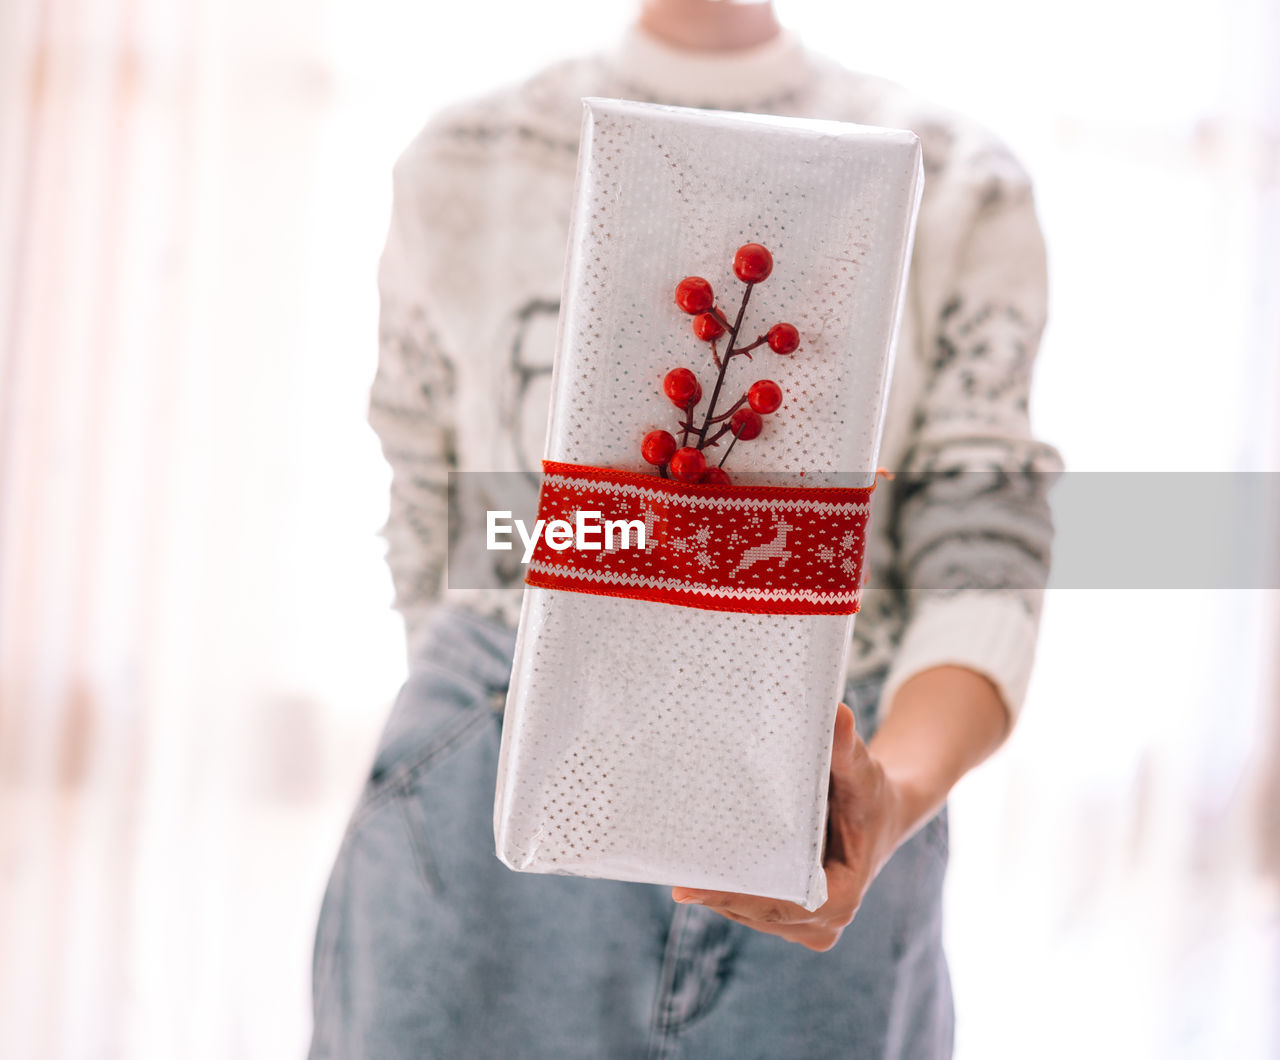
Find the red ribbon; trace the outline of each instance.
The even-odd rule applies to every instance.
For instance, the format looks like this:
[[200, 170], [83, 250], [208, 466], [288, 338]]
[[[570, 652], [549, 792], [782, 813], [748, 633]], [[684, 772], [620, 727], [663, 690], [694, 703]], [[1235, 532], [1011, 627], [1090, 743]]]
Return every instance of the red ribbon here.
[[[655, 601], [712, 610], [767, 614], [851, 614], [858, 611], [863, 578], [863, 560], [873, 488], [690, 485], [648, 474], [544, 461], [538, 515], [544, 528], [561, 519], [577, 530], [580, 513], [599, 513], [598, 517], [583, 516], [583, 525], [595, 529], [563, 549], [552, 548], [544, 531], [539, 537], [524, 581], [538, 587]], [[639, 548], [634, 526], [628, 539], [616, 527], [606, 548], [604, 527], [608, 521], [643, 524], [646, 547]]]

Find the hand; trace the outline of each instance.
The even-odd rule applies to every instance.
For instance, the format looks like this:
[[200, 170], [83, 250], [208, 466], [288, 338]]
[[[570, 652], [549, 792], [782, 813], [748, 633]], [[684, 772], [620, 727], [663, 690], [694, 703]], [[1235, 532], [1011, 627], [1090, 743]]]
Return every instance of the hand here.
[[897, 846], [935, 814], [958, 779], [992, 753], [1007, 737], [1012, 718], [994, 682], [976, 671], [958, 665], [942, 664], [921, 670], [902, 683], [869, 748], [856, 733], [852, 711], [840, 703], [836, 719], [830, 782], [828, 837], [824, 863], [828, 887], [828, 902], [812, 913], [790, 902], [728, 892], [673, 888], [673, 898], [680, 902], [697, 902], [751, 928], [788, 939], [820, 952], [831, 948], [851, 921], [870, 884]]
[[765, 933], [777, 935], [816, 951], [830, 950], [852, 920], [871, 882], [904, 837], [901, 796], [882, 766], [856, 732], [854, 714], [843, 702], [838, 708], [835, 726], [830, 780], [828, 832], [824, 863], [828, 892], [826, 904], [811, 912], [792, 902], [736, 893], [676, 887], [671, 893], [676, 902], [701, 904], [728, 918]]

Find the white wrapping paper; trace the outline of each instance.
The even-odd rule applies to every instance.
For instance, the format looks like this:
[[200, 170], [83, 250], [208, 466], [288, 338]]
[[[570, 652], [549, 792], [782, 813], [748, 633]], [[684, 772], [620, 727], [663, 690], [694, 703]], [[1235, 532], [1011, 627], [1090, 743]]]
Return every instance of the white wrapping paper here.
[[[748, 340], [782, 319], [799, 328], [802, 346], [789, 358], [762, 349], [730, 366], [735, 394], [756, 377], [777, 380], [787, 397], [763, 436], [736, 446], [727, 467], [734, 472], [855, 472], [854, 486], [872, 484], [923, 176], [918, 139], [910, 132], [844, 124], [587, 99], [552, 386], [546, 453], [548, 460], [652, 472], [639, 456], [639, 439], [654, 427], [673, 430], [677, 412], [661, 393], [661, 379], [673, 366], [692, 366], [705, 386], [715, 378], [707, 351], [673, 301], [674, 285], [687, 274], [707, 277], [726, 313], [736, 309], [743, 289], [730, 269], [735, 249], [745, 242], [760, 242], [774, 253], [773, 275], [753, 289], [741, 335]], [[827, 897], [821, 863], [834, 715], [842, 690], [854, 617], [738, 614], [605, 596], [527, 587], [504, 723], [495, 812], [497, 854], [512, 869], [729, 890], [776, 897], [816, 909]]]

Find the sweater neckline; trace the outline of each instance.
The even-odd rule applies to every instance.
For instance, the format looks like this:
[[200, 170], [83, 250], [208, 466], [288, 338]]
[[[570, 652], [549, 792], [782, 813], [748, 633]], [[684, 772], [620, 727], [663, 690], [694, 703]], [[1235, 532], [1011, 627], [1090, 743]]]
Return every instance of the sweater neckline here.
[[701, 51], [675, 47], [633, 21], [603, 58], [605, 63], [622, 83], [655, 101], [679, 105], [726, 109], [752, 110], [803, 88], [816, 75], [812, 57], [793, 30], [784, 27], [772, 39], [751, 47], [729, 51]]

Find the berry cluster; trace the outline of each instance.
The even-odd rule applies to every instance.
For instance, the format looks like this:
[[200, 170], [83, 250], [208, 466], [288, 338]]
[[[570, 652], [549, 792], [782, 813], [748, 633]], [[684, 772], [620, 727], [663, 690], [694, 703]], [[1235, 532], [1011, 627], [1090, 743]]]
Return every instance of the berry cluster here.
[[[783, 391], [776, 382], [764, 378], [753, 383], [725, 412], [715, 413], [729, 363], [738, 355], [751, 359], [751, 351], [764, 344], [780, 356], [794, 354], [800, 343], [799, 331], [789, 323], [777, 323], [747, 346], [736, 345], [753, 285], [763, 282], [772, 273], [773, 259], [768, 249], [758, 243], [748, 243], [738, 248], [733, 261], [734, 274], [746, 285], [733, 325], [715, 303], [713, 287], [703, 277], [691, 276], [680, 281], [675, 290], [675, 305], [693, 317], [692, 328], [697, 338], [708, 343], [718, 374], [700, 425], [694, 423], [694, 410], [704, 397], [701, 385], [691, 368], [674, 368], [663, 378], [663, 393], [682, 413], [680, 443], [670, 431], [654, 430], [644, 436], [641, 447], [643, 459], [658, 468], [661, 475], [683, 482], [728, 485], [730, 480], [722, 466], [738, 440], [749, 441], [759, 436], [764, 426], [763, 417], [774, 412], [782, 405]], [[704, 450], [717, 445], [726, 433], [733, 436], [716, 466], [709, 465]], [[723, 355], [716, 344], [727, 334]]]

